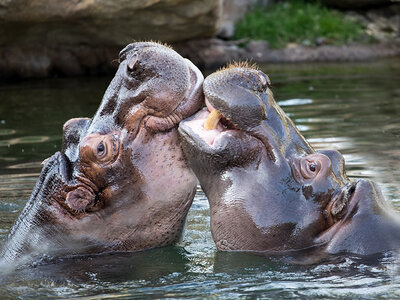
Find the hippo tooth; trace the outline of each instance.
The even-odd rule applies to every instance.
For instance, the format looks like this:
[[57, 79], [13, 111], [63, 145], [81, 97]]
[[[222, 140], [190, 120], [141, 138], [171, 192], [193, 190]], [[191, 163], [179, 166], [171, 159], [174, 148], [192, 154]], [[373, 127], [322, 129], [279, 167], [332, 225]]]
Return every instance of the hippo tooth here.
[[216, 128], [220, 119], [222, 118], [222, 115], [218, 110], [214, 109], [208, 116], [204, 124], [204, 128], [207, 130], [211, 130]]

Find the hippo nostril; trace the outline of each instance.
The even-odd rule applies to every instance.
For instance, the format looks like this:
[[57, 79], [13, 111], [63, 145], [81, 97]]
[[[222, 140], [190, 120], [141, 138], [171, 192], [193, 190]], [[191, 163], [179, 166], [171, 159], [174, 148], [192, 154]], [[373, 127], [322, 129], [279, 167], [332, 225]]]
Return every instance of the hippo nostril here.
[[331, 209], [331, 213], [334, 218], [340, 218], [344, 213], [348, 203], [348, 197], [345, 196], [344, 193], [341, 193], [335, 200], [333, 204]]
[[80, 187], [78, 187], [78, 188], [68, 193], [66, 198], [66, 202], [71, 209], [75, 211], [84, 211], [86, 207], [90, 204], [94, 202], [94, 200], [95, 196], [93, 192], [88, 190], [88, 189]]
[[344, 217], [348, 210], [349, 204], [355, 191], [356, 187], [356, 183], [352, 183], [348, 189], [338, 193], [338, 194], [334, 195], [332, 199], [328, 204], [327, 209], [328, 220], [331, 225], [332, 225], [336, 222]]
[[352, 183], [347, 193], [347, 197], [350, 198], [353, 194], [355, 191], [356, 187], [356, 183]]

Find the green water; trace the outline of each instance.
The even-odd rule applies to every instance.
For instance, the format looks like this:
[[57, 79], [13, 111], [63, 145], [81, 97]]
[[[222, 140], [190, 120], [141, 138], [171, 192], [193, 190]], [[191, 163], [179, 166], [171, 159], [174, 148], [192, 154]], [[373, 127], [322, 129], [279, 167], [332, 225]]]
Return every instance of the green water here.
[[[189, 214], [183, 239], [179, 245], [136, 253], [86, 257], [53, 261], [24, 269], [6, 278], [0, 278], [0, 298], [61, 298], [80, 297], [87, 299], [126, 298], [258, 298], [389, 298], [400, 297], [400, 265], [395, 257], [385, 256], [370, 258], [343, 256], [316, 265], [306, 266], [292, 264], [283, 259], [262, 257], [241, 253], [225, 253], [216, 251], [209, 229], [209, 214], [207, 200], [199, 188]], [[353, 178], [367, 177], [379, 182], [387, 200], [400, 211], [400, 60], [390, 60], [363, 64], [307, 65], [278, 65], [262, 67], [272, 80], [275, 97], [310, 142], [318, 149], [337, 149], [345, 156], [347, 173]], [[84, 117], [93, 115], [111, 78], [80, 78], [76, 79], [56, 79], [0, 84], [0, 244], [4, 241], [8, 232], [28, 198], [41, 169], [40, 162], [61, 148], [61, 131], [63, 123], [73, 117]]]

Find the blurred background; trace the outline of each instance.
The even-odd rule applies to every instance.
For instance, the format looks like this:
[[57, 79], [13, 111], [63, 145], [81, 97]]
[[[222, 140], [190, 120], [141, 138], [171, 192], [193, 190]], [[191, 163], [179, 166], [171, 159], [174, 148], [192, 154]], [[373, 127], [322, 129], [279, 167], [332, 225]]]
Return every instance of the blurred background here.
[[65, 1], [55, 0], [0, 0], [0, 78], [21, 78], [102, 74], [111, 74], [115, 69], [119, 50], [132, 41], [151, 40], [166, 42], [173, 45], [176, 50], [202, 68], [214, 68], [232, 60], [249, 59], [259, 62], [338, 61], [364, 60], [382, 56], [399, 55], [400, 3], [396, 0], [323, 0], [319, 1], [295, 0], [280, 1], [274, 0], [78, 0]]

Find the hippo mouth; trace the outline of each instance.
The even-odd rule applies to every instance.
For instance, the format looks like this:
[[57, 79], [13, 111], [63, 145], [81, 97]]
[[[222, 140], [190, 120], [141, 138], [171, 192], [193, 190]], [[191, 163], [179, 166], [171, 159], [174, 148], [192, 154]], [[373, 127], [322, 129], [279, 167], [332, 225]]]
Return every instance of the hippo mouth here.
[[227, 148], [236, 148], [236, 155], [243, 154], [251, 149], [264, 149], [270, 161], [275, 162], [277, 157], [274, 153], [275, 144], [270, 142], [272, 137], [267, 130], [261, 126], [254, 129], [246, 129], [242, 128], [220, 110], [215, 108], [206, 98], [205, 101], [206, 107], [193, 116], [180, 122], [179, 131], [182, 137], [188, 142], [194, 145], [198, 149], [206, 153], [213, 154], [220, 153]]
[[223, 114], [214, 108], [206, 99], [206, 105], [208, 106], [196, 114], [192, 117], [185, 120], [180, 123], [180, 131], [187, 137], [189, 137], [206, 148], [215, 149], [223, 147], [224, 140], [242, 131], [241, 129], [227, 118], [223, 116]]

